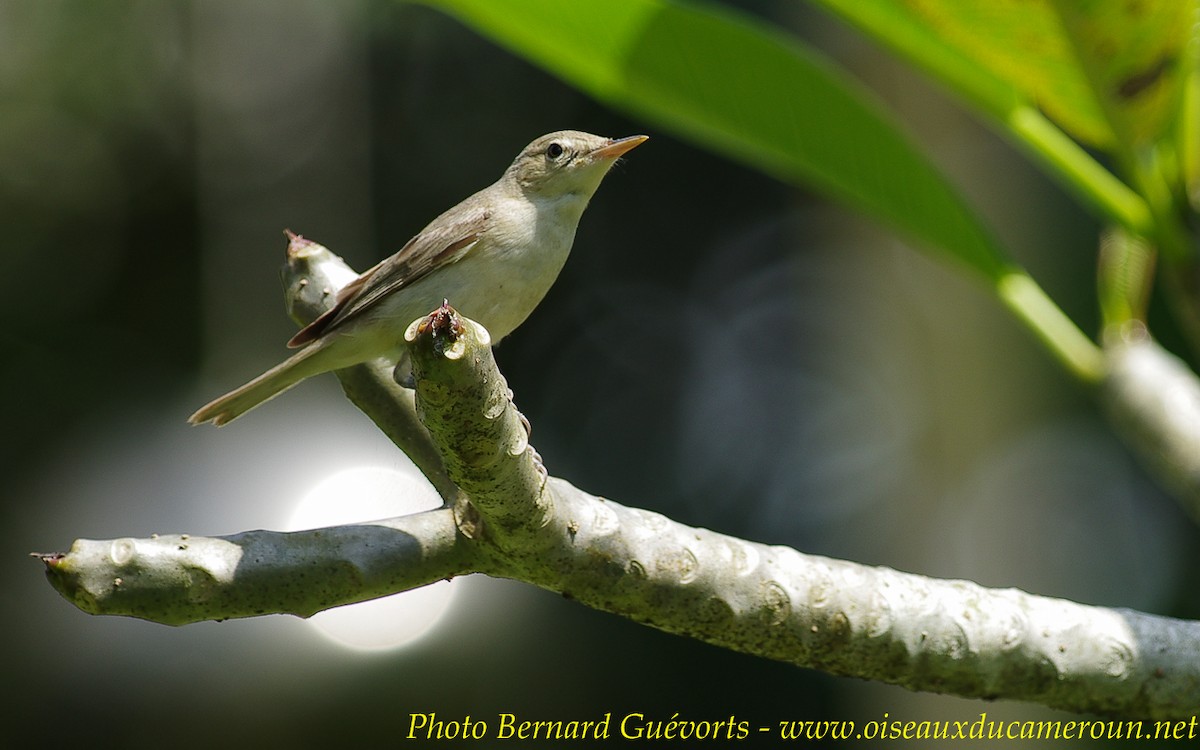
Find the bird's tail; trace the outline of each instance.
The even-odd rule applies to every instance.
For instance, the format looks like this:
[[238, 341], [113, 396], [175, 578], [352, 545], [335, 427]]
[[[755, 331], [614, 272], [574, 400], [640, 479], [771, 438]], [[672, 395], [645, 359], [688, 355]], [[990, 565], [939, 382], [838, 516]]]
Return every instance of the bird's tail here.
[[236, 389], [214, 400], [197, 410], [188, 420], [193, 425], [211, 422], [218, 426], [226, 424], [241, 415], [287, 390], [305, 378], [330, 369], [324, 361], [325, 357], [316, 356], [328, 350], [319, 341], [301, 350], [283, 362]]

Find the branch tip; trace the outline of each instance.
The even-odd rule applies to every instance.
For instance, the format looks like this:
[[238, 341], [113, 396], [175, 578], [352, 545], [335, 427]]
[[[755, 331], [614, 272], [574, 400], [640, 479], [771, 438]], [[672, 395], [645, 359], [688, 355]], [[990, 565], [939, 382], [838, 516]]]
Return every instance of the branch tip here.
[[[405, 340], [410, 346], [427, 347], [438, 356], [455, 358], [455, 351], [462, 347], [468, 328], [466, 319], [444, 299], [442, 305], [427, 315], [414, 321], [405, 332]], [[486, 339], [481, 339], [481, 344], [485, 347], [489, 343]], [[483, 329], [477, 326], [475, 330], [482, 333]]]
[[305, 258], [319, 252], [325, 248], [318, 243], [308, 239], [301, 235], [296, 233], [289, 229], [285, 229], [284, 234], [288, 242], [288, 244], [285, 252], [286, 260], [291, 263], [300, 258]]
[[39, 559], [49, 569], [53, 569], [66, 557], [65, 553], [58, 552], [54, 553], [44, 553], [30, 552], [29, 556]]
[[462, 320], [457, 311], [449, 304], [448, 300], [444, 299], [442, 305], [423, 319], [419, 325], [417, 331], [418, 336], [429, 334], [436, 339], [440, 337], [448, 338], [452, 343], [462, 336], [465, 330]]

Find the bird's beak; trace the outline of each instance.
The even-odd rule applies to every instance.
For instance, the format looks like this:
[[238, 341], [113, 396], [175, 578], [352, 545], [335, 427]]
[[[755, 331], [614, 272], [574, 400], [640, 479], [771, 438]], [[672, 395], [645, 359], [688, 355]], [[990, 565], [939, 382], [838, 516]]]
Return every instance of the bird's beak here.
[[649, 138], [645, 135], [635, 135], [612, 140], [611, 138], [607, 144], [598, 148], [592, 152], [592, 159], [616, 159], [639, 145]]

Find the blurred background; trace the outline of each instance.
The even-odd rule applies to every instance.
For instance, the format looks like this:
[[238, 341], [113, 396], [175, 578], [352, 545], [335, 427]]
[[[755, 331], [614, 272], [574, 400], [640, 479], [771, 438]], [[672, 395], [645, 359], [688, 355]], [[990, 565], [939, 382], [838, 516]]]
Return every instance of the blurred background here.
[[[282, 359], [291, 332], [278, 281], [286, 227], [328, 246], [360, 270], [393, 252], [435, 215], [496, 179], [528, 140], [557, 128], [653, 137], [610, 174], [583, 218], [569, 265], [543, 305], [496, 353], [549, 470], [594, 493], [736, 536], [902, 570], [1183, 617], [1200, 617], [1200, 595], [1186, 574], [1200, 563], [1200, 533], [1136, 466], [1084, 393], [974, 281], [917, 253], [870, 222], [602, 107], [432, 10], [389, 0], [198, 2], [0, 0], [0, 244], [8, 303], [0, 359], [8, 437], [3, 439], [4, 658], [5, 735], [31, 742], [97, 741], [119, 747], [397, 742], [412, 712], [490, 720], [503, 710], [527, 719], [589, 719], [636, 710], [661, 718], [830, 719], [1051, 717], [1037, 706], [957, 700], [824, 675], [672, 637], [517, 583], [468, 578], [432, 631], [401, 648], [350, 651], [295, 617], [277, 617], [170, 628], [130, 619], [89, 617], [58, 597], [25, 553], [66, 550], [74, 539], [285, 528], [310, 489], [349, 469], [404, 470], [406, 461], [342, 396], [333, 376], [314, 379], [223, 431], [185, 425], [194, 408]], [[1045, 288], [1087, 330], [1094, 330], [1095, 223], [1005, 144], [916, 76], [817, 11], [783, 1], [739, 4], [820, 46], [876, 89]]]

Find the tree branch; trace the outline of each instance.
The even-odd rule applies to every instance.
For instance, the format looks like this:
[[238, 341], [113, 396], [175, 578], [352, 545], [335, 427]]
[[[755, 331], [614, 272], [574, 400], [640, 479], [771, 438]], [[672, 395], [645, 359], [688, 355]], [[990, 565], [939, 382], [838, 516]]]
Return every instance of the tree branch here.
[[451, 510], [442, 508], [383, 521], [296, 532], [250, 531], [228, 536], [158, 535], [145, 539], [76, 540], [67, 554], [38, 555], [46, 565], [49, 582], [69, 601], [90, 614], [125, 615], [170, 625], [281, 613], [306, 617], [332, 607], [384, 596], [470, 572], [470, 553], [461, 545]]
[[1200, 380], [1188, 366], [1153, 340], [1142, 323], [1131, 321], [1107, 334], [1104, 348], [1107, 366], [1101, 394], [1111, 420], [1124, 434], [1125, 440], [1139, 455], [1161, 484], [1173, 494], [1194, 519], [1200, 522]]
[[[172, 624], [279, 612], [306, 615], [326, 607], [400, 591], [454, 575], [473, 571], [526, 581], [606, 611], [734, 650], [846, 675], [961, 696], [1037, 701], [1057, 708], [1128, 717], [1185, 718], [1200, 712], [1200, 624], [1134, 612], [1093, 607], [1012, 590], [991, 590], [970, 582], [940, 580], [744, 541], [588, 495], [563, 481], [547, 478], [490, 352], [486, 332], [445, 307], [411, 326], [407, 332], [417, 385], [414, 406], [440, 452], [443, 473], [459, 490], [453, 506], [379, 523], [287, 534], [258, 531], [223, 538], [163, 537], [148, 540], [78, 541], [67, 555], [42, 555], [51, 583], [85, 612], [130, 615]], [[333, 262], [325, 249], [306, 248], [308, 288], [332, 286], [318, 272]], [[389, 407], [371, 416], [391, 435], [391, 421], [408, 410]]]

